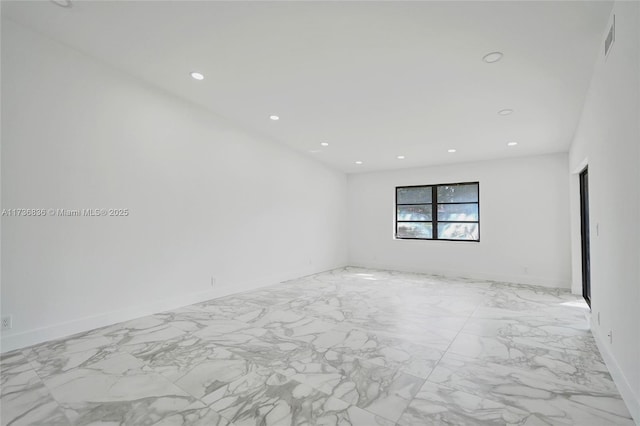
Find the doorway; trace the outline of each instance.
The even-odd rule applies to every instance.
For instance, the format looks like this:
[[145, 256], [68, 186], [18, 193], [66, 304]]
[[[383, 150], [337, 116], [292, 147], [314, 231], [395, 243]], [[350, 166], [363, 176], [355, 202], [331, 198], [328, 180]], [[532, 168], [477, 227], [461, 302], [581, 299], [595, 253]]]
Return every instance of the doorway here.
[[582, 282], [583, 296], [590, 308], [591, 306], [591, 294], [590, 271], [590, 241], [589, 220], [588, 167], [586, 167], [579, 175], [580, 187], [580, 204], [581, 226], [581, 246], [582, 268]]

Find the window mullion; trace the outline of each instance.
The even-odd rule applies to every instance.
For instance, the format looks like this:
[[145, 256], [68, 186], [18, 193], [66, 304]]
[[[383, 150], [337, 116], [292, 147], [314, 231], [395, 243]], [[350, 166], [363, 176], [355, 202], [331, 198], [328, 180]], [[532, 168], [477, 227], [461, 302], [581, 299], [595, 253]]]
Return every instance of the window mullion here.
[[432, 187], [432, 239], [439, 239], [437, 221], [438, 223], [437, 216], [438, 205], [437, 196], [437, 184]]

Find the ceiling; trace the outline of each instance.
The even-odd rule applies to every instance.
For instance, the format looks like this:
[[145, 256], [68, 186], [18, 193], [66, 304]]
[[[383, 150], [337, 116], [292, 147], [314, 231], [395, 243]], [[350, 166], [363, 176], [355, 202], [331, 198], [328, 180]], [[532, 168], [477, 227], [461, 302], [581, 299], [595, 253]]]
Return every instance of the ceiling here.
[[[576, 127], [612, 7], [612, 2], [577, 1], [487, 2], [335, 2], [74, 1], [69, 9], [47, 1], [2, 2], [2, 15], [147, 82], [204, 107], [251, 132], [285, 144], [336, 169], [351, 173], [568, 151]], [[482, 56], [493, 51], [503, 52], [502, 61], [486, 64]], [[206, 78], [199, 82], [190, 77], [190, 71], [200, 71]], [[496, 112], [508, 108], [515, 112], [503, 117]], [[279, 115], [280, 121], [270, 121], [269, 115]], [[519, 145], [507, 147], [511, 140]]]

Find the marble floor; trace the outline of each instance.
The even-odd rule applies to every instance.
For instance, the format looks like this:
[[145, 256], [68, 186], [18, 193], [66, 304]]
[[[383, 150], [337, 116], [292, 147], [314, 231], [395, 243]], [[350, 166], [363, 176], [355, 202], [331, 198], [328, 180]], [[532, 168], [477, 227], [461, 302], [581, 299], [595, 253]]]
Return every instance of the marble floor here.
[[103, 328], [5, 354], [1, 357], [1, 425], [199, 425], [216, 426], [327, 425], [398, 426], [421, 425], [633, 425], [630, 415], [601, 357], [588, 326], [588, 309], [581, 299], [561, 290], [355, 268], [346, 268], [310, 276], [255, 291], [217, 299]]

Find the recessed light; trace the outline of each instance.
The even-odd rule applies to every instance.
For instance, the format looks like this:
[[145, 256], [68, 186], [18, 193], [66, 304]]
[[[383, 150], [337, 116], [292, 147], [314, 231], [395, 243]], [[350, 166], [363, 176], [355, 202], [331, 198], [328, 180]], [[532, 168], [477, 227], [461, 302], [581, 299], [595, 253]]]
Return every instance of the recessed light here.
[[504, 116], [509, 115], [513, 113], [513, 109], [503, 109], [499, 111], [498, 110], [498, 114]]
[[396, 157], [398, 158], [397, 159], [401, 160], [405, 159], [405, 156], [404, 155], [400, 155]]
[[483, 61], [487, 63], [494, 63], [500, 61], [503, 56], [504, 55], [500, 52], [495, 51], [497, 52], [492, 52], [487, 54], [483, 57]]
[[65, 8], [69, 8], [73, 6], [72, 5], [71, 0], [49, 0], [53, 3], [57, 5]]
[[191, 77], [196, 80], [202, 80], [204, 79], [204, 75], [202, 73], [196, 72], [191, 72]]
[[511, 141], [513, 142], [509, 142], [508, 141], [507, 146], [514, 146], [518, 145], [518, 143], [516, 142]]
[[446, 152], [451, 153], [455, 153], [456, 151], [456, 149], [448, 149], [448, 151]]
[[329, 143], [325, 142], [323, 142], [319, 145], [326, 147], [329, 146]]
[[355, 164], [360, 165], [364, 163], [361, 161], [355, 161]]
[[269, 118], [274, 121], [276, 121], [280, 119], [280, 117], [276, 115], [270, 115]]

